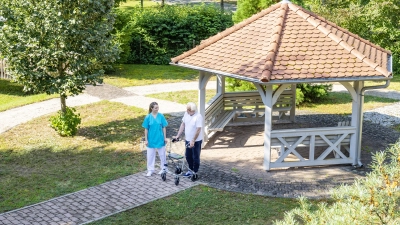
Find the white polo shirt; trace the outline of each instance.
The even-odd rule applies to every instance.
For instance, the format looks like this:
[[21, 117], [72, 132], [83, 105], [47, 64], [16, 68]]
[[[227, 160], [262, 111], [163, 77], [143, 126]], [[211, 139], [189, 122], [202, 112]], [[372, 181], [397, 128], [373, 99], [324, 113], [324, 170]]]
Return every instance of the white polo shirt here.
[[[186, 141], [192, 141], [196, 133], [197, 128], [202, 128], [202, 123], [203, 119], [201, 115], [202, 114], [197, 113], [197, 112], [191, 116], [186, 112], [185, 111], [184, 117], [183, 115], [182, 121], [185, 125], [185, 137]], [[203, 132], [201, 129], [200, 133], [195, 141], [199, 141], [203, 139]]]

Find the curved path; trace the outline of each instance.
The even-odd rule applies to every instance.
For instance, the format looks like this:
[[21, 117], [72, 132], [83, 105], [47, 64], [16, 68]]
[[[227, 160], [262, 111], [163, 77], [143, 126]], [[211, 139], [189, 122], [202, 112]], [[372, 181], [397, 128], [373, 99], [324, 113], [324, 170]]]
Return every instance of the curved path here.
[[[228, 127], [210, 140], [208, 145], [202, 150], [202, 163], [199, 173], [201, 178], [196, 182], [192, 182], [186, 179], [182, 179], [179, 185], [175, 186], [170, 175], [165, 183], [157, 176], [145, 177], [143, 172], [125, 177], [83, 190], [19, 209], [0, 214], [0, 224], [85, 224], [141, 205], [146, 203], [175, 193], [198, 184], [203, 184], [226, 190], [270, 196], [287, 197], [296, 197], [302, 195], [313, 198], [327, 197], [330, 189], [343, 183], [352, 184], [356, 178], [363, 177], [368, 170], [367, 168], [356, 169], [348, 165], [305, 168], [295, 168], [275, 170], [267, 172], [262, 169], [263, 153], [263, 126], [243, 126], [241, 127]], [[102, 85], [95, 87], [88, 87], [84, 94], [74, 97], [68, 98], [67, 105], [72, 106], [87, 104], [105, 99], [139, 107], [147, 109], [149, 102], [154, 101], [158, 102], [163, 113], [171, 113], [169, 135], [174, 135], [179, 126], [182, 113], [186, 106], [179, 104], [146, 97], [147, 94], [186, 89], [190, 90], [197, 89], [197, 82], [189, 82], [182, 84], [162, 84], [120, 89], [109, 85]], [[0, 133], [29, 120], [58, 110], [59, 106], [58, 98], [17, 108], [0, 113]], [[384, 149], [388, 144], [393, 143], [400, 137], [399, 133], [394, 131], [386, 126], [366, 121], [364, 121], [363, 146], [379, 138], [380, 150]], [[306, 123], [336, 124], [344, 118], [334, 115], [304, 115], [300, 111], [295, 120]], [[388, 112], [386, 116], [390, 117], [390, 123], [399, 123], [400, 104], [396, 103], [381, 109], [377, 109], [372, 112], [377, 114], [372, 117], [384, 117], [381, 112]], [[375, 93], [370, 92], [365, 93], [400, 99], [400, 93], [376, 89]], [[183, 152], [182, 142], [170, 146], [173, 152]], [[362, 161], [367, 164], [371, 159], [370, 153], [363, 152]], [[215, 83], [211, 82], [207, 88], [215, 88]], [[335, 86], [334, 91], [343, 91], [339, 86]], [[366, 118], [370, 112], [364, 112]]]

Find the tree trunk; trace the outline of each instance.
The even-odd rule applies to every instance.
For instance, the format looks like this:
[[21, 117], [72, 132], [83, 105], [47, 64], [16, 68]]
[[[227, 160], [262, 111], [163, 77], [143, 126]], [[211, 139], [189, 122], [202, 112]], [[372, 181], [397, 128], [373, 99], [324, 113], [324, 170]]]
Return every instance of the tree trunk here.
[[145, 0], [140, 0], [141, 4], [141, 9], [143, 9], [143, 1]]
[[161, 3], [161, 7], [164, 7], [165, 1], [166, 0], [162, 0]]
[[66, 103], [66, 96], [62, 94], [60, 94], [61, 108], [62, 115], [63, 114], [67, 113], [66, 112], [66, 106], [67, 108]]
[[224, 10], [224, 0], [221, 0], [220, 3], [222, 13]]

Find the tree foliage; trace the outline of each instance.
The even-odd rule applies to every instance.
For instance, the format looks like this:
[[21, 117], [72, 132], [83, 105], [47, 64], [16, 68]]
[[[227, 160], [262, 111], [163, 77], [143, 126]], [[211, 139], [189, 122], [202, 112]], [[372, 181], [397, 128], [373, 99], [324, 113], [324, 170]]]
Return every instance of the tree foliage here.
[[65, 98], [69, 95], [75, 95], [82, 92], [87, 84], [95, 84], [102, 81], [100, 77], [104, 72], [104, 65], [114, 62], [118, 54], [118, 47], [113, 41], [110, 32], [113, 28], [114, 16], [112, 12], [114, 2], [109, 0], [99, 0], [95, 1], [85, 0], [80, 1], [68, 0], [48, 0], [44, 1], [26, 0], [1, 0], [0, 5], [0, 16], [4, 17], [6, 20], [0, 31], [0, 51], [7, 60], [9, 72], [17, 82], [23, 84], [25, 91], [38, 92], [44, 92], [48, 94], [60, 93], [62, 111], [65, 112]]
[[168, 64], [171, 58], [184, 52], [192, 48], [196, 45], [200, 44], [200, 41], [218, 33], [233, 25], [231, 14], [222, 12], [219, 8], [212, 5], [201, 4], [201, 5], [190, 6], [180, 5], [147, 8], [141, 9], [137, 7], [128, 12], [118, 11], [117, 24], [115, 32], [121, 45], [122, 52], [121, 57], [121, 62], [126, 63], [155, 64]]
[[400, 140], [386, 151], [379, 152], [373, 155], [372, 171], [364, 178], [356, 180], [353, 185], [345, 185], [333, 190], [332, 197], [335, 203], [331, 205], [324, 204], [320, 204], [316, 210], [313, 210], [311, 205], [304, 197], [300, 198], [301, 207], [287, 213], [283, 221], [276, 221], [275, 224], [280, 225], [288, 224], [292, 225], [301, 224], [330, 224], [334, 225], [351, 224], [381, 224], [394, 225], [400, 224]]
[[[281, 0], [238, 0], [237, 3], [237, 10], [233, 16], [233, 22], [238, 23], [265, 9], [266, 9], [272, 5], [281, 2]], [[292, 2], [299, 5], [303, 5], [303, 0], [294, 0], [290, 2]]]

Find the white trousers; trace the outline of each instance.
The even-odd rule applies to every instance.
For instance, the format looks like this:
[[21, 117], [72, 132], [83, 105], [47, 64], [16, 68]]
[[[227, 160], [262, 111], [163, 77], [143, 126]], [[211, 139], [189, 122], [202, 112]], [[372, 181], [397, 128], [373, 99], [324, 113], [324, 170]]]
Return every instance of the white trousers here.
[[158, 154], [161, 162], [161, 169], [164, 169], [166, 162], [166, 153], [165, 146], [164, 146], [160, 148], [148, 148], [147, 146], [147, 168], [148, 172], [154, 172], [155, 168], [155, 165], [156, 151], [158, 151]]

